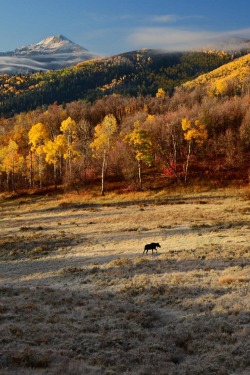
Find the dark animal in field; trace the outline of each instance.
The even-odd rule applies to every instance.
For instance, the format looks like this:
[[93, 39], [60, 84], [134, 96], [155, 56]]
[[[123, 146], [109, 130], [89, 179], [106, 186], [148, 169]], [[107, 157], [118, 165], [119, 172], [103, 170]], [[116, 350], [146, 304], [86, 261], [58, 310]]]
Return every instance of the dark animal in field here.
[[157, 251], [157, 248], [160, 247], [161, 247], [159, 243], [149, 243], [151, 244], [147, 244], [145, 245], [143, 253], [146, 253], [144, 252], [148, 253], [148, 250], [152, 250], [152, 254], [154, 249], [155, 250]]

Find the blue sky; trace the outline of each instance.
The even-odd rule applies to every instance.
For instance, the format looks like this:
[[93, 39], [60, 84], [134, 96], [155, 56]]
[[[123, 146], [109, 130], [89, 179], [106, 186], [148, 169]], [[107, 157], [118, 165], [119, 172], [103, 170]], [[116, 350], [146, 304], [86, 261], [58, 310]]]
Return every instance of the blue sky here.
[[100, 54], [114, 54], [142, 48], [160, 48], [174, 50], [193, 48], [208, 44], [218, 38], [237, 36], [250, 38], [250, 0], [131, 0], [0, 0], [1, 5], [0, 18], [0, 52], [9, 51], [21, 46], [35, 43], [50, 35], [61, 34], [91, 51]]

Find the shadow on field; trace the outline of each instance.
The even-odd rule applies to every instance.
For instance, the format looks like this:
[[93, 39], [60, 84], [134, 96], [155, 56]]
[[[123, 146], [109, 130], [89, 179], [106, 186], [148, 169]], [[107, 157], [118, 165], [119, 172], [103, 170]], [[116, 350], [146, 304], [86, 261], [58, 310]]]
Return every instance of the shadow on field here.
[[[250, 265], [250, 260], [243, 257], [232, 259], [221, 258], [215, 259], [175, 259], [179, 252], [174, 252], [166, 254], [158, 253], [151, 255], [145, 255], [134, 253], [124, 256], [118, 257], [117, 254], [111, 255], [109, 250], [100, 249], [93, 252], [93, 254], [72, 256], [61, 254], [55, 258], [46, 256], [38, 259], [22, 259], [11, 261], [5, 261], [0, 264], [0, 285], [7, 284], [22, 286], [31, 284], [40, 285], [52, 285], [57, 281], [62, 284], [73, 281], [78, 285], [98, 282], [100, 286], [108, 283], [112, 284], [116, 282], [122, 284], [124, 280], [142, 275], [146, 279], [145, 284], [150, 284], [155, 275], [172, 275], [178, 278], [178, 274], [189, 273], [195, 273], [198, 275], [192, 277], [198, 279], [203, 277], [212, 270], [215, 271], [222, 271], [230, 267], [245, 267]], [[182, 256], [186, 252], [183, 249]]]
[[[65, 234], [65, 232], [54, 235], [46, 235], [46, 232], [44, 233], [43, 229], [38, 232], [29, 227], [23, 227], [26, 236], [10, 236], [2, 239], [0, 245], [0, 260], [7, 260], [11, 259], [15, 261], [31, 259], [31, 260], [37, 257], [41, 257], [51, 255], [59, 250], [68, 249], [69, 251], [73, 247], [77, 245], [79, 241], [77, 236]], [[84, 238], [81, 236], [82, 242]]]
[[198, 196], [187, 197], [185, 196], [181, 197], [161, 198], [148, 199], [136, 200], [114, 202], [106, 203], [78, 203], [80, 204], [68, 203], [62, 204], [58, 206], [48, 210], [59, 210], [63, 208], [66, 209], [96, 209], [106, 207], [117, 207], [138, 206], [143, 207], [149, 205], [167, 205], [178, 204], [176, 205], [183, 204], [207, 204], [211, 202], [219, 201], [222, 199], [230, 198], [231, 195], [218, 196], [214, 197], [209, 195], [205, 196], [196, 195]]
[[71, 203], [65, 202], [59, 203], [57, 207], [44, 208], [43, 203], [51, 202], [55, 202], [56, 196], [49, 197], [39, 196], [40, 195], [32, 196], [28, 195], [27, 199], [19, 196], [3, 198], [1, 199], [0, 204], [2, 204], [9, 209], [15, 208], [15, 211], [19, 207], [26, 205], [32, 205], [37, 203], [41, 205], [41, 209], [36, 209], [31, 211], [35, 213], [49, 211], [47, 212], [56, 211], [65, 211], [75, 209], [87, 209], [98, 209], [110, 207], [112, 208], [116, 207], [121, 208], [135, 206], [139, 206], [141, 207], [149, 205], [171, 205], [194, 204], [199, 204], [203, 205], [229, 198], [234, 196], [232, 195], [226, 195], [218, 196], [204, 195], [201, 197], [200, 195], [189, 197], [184, 196], [182, 197], [174, 197], [158, 198], [137, 200], [131, 199], [133, 200], [115, 202], [105, 203]]

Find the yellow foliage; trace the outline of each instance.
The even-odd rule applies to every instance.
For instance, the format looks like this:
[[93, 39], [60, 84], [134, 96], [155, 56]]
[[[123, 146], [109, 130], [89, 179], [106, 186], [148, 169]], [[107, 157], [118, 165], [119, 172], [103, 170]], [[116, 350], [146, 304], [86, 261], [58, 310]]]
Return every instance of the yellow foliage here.
[[108, 116], [107, 114], [101, 124], [98, 124], [95, 128], [94, 141], [90, 144], [90, 148], [93, 150], [95, 157], [96, 157], [104, 152], [107, 152], [110, 148], [112, 144], [112, 138], [114, 134], [117, 130], [117, 123], [116, 119], [113, 115], [109, 114]]
[[156, 97], [159, 98], [164, 98], [166, 95], [166, 93], [164, 89], [160, 88], [159, 88], [156, 94]]
[[204, 124], [201, 123], [199, 119], [195, 120], [193, 124], [190, 120], [186, 119], [188, 118], [183, 118], [182, 121], [182, 128], [184, 132], [184, 139], [190, 142], [193, 141], [198, 145], [202, 145], [207, 138], [208, 134]]
[[227, 92], [227, 88], [229, 83], [233, 82], [233, 84], [236, 88], [240, 88], [250, 73], [250, 53], [238, 59], [224, 65], [208, 73], [201, 75], [192, 81], [186, 82], [183, 86], [189, 89], [202, 85], [207, 87], [208, 94], [213, 96], [222, 95]]
[[186, 118], [183, 118], [182, 121], [182, 127], [183, 131], [186, 131], [190, 129], [191, 127], [191, 121]]
[[47, 141], [44, 146], [44, 151], [46, 155], [45, 159], [48, 164], [52, 164], [57, 165], [59, 162], [61, 157], [66, 153], [67, 147], [67, 143], [65, 137], [61, 134], [56, 137], [54, 141], [50, 140]]
[[77, 158], [81, 156], [81, 154], [77, 149], [77, 126], [75, 121], [70, 117], [69, 116], [66, 120], [62, 121], [60, 129], [63, 133], [62, 135], [57, 137], [55, 141], [54, 147], [56, 148], [57, 152], [63, 152], [63, 155], [64, 159], [69, 159], [71, 160]]
[[155, 121], [155, 115], [152, 115], [148, 114], [147, 119], [148, 122], [152, 122]]
[[45, 141], [49, 138], [49, 132], [46, 126], [42, 123], [38, 123], [34, 125], [33, 125], [28, 134], [29, 140], [29, 144], [31, 144], [31, 150], [34, 151], [38, 150], [38, 152], [41, 152], [41, 148], [38, 149], [41, 145], [44, 145]]
[[24, 157], [17, 152], [19, 148], [17, 144], [14, 140], [11, 139], [8, 144], [8, 145], [0, 149], [0, 169], [1, 171], [5, 171], [7, 173], [15, 171], [15, 172], [22, 169], [24, 162]]
[[227, 82], [222, 80], [218, 80], [215, 84], [216, 95], [223, 95], [226, 91], [228, 87]]
[[76, 122], [69, 116], [66, 120], [62, 121], [61, 125], [60, 130], [67, 135], [76, 136], [76, 131], [77, 129]]
[[124, 137], [124, 141], [130, 144], [130, 145], [134, 147], [135, 151], [135, 156], [138, 161], [144, 160], [148, 165], [151, 165], [153, 159], [152, 150], [152, 143], [150, 135], [147, 131], [143, 129], [141, 124], [140, 121], [135, 121], [134, 125], [134, 129], [132, 133], [129, 134]]
[[[27, 131], [25, 127], [22, 123], [20, 124], [15, 124], [13, 130], [12, 135], [13, 133], [12, 138], [19, 146], [20, 147], [25, 147], [27, 140]], [[22, 115], [19, 115], [19, 119], [21, 116]]]

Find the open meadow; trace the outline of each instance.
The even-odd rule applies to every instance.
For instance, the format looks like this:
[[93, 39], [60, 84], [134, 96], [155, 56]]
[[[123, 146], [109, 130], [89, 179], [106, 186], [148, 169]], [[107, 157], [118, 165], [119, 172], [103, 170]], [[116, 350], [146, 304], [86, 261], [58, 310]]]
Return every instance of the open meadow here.
[[[121, 375], [250, 375], [250, 189], [229, 190], [170, 195], [163, 193], [153, 196], [142, 193], [135, 196], [121, 195], [114, 199], [110, 196], [89, 199], [80, 195], [60, 195], [13, 197], [0, 197], [0, 375], [32, 375], [36, 374], [65, 375]], [[158, 241], [162, 247], [153, 253], [143, 254], [144, 244]]]

